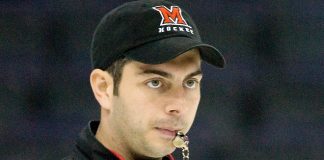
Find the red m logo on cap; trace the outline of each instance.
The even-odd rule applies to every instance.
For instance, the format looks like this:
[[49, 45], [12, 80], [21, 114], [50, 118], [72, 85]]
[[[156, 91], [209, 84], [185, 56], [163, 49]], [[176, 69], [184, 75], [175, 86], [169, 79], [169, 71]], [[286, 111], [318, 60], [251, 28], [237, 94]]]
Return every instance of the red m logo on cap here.
[[167, 7], [163, 6], [154, 6], [156, 7], [151, 7], [155, 10], [157, 10], [160, 14], [162, 18], [161, 24], [160, 24], [161, 26], [166, 25], [181, 25], [186, 26], [191, 28], [187, 23], [183, 17], [182, 15], [181, 8], [177, 6], [171, 6], [171, 7], [169, 10]]

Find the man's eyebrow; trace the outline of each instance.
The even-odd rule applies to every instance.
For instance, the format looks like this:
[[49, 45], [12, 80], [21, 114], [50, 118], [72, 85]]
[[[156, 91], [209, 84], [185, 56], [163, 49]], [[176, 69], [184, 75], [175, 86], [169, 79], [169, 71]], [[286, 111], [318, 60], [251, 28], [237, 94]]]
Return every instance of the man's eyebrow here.
[[[173, 75], [167, 72], [159, 70], [153, 69], [147, 69], [142, 72], [138, 74], [141, 74], [139, 75], [148, 74], [154, 74], [162, 76], [162, 77], [171, 78], [173, 77]], [[186, 79], [199, 75], [202, 75], [202, 73], [201, 69], [199, 69], [187, 75], [185, 78]]]
[[164, 71], [153, 69], [147, 69], [143, 70], [143, 72], [139, 73], [140, 75], [147, 74], [154, 74], [162, 76], [162, 77], [171, 78], [173, 77], [171, 74]]
[[198, 75], [202, 75], [202, 73], [201, 69], [198, 69], [198, 70], [187, 75], [185, 79], [187, 79]]

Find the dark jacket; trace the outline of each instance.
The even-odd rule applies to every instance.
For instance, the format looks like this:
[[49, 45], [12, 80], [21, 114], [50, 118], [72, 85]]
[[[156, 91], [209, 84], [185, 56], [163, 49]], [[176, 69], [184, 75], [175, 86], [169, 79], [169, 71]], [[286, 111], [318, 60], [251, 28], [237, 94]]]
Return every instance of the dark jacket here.
[[[95, 138], [95, 134], [99, 125], [99, 121], [90, 121], [88, 125], [81, 131], [80, 136], [76, 141], [76, 145], [74, 149], [72, 154], [69, 156], [64, 158], [63, 160], [124, 160], [123, 158], [116, 153], [114, 153], [106, 148]], [[164, 156], [163, 160], [174, 160], [173, 155], [169, 155], [165, 157]]]

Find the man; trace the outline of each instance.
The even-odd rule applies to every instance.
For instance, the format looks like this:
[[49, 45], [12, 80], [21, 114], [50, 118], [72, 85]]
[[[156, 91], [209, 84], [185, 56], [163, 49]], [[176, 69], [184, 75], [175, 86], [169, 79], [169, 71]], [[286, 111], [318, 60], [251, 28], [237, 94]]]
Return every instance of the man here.
[[106, 14], [97, 27], [93, 37], [91, 52], [93, 67], [90, 77], [90, 82], [94, 95], [101, 107], [100, 121], [92, 121], [81, 133], [73, 153], [68, 159], [107, 159], [111, 160], [168, 159], [174, 159], [171, 154], [175, 149], [173, 141], [179, 131], [186, 134], [193, 123], [200, 99], [200, 82], [202, 78], [201, 67], [201, 59], [213, 65], [222, 68], [224, 64], [223, 56], [213, 47], [202, 42], [195, 24], [188, 14], [180, 7], [167, 1], [157, 0], [141, 0], [123, 4]]

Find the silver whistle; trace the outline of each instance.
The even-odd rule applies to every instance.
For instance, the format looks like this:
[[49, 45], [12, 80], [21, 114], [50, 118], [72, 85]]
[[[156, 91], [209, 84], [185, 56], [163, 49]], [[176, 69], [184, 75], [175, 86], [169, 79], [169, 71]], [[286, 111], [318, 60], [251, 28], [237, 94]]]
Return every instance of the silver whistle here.
[[181, 148], [182, 150], [183, 160], [189, 160], [189, 150], [188, 143], [189, 145], [189, 140], [188, 136], [186, 136], [183, 132], [179, 131], [178, 131], [176, 135], [176, 136], [173, 141], [173, 145], [177, 148]]

